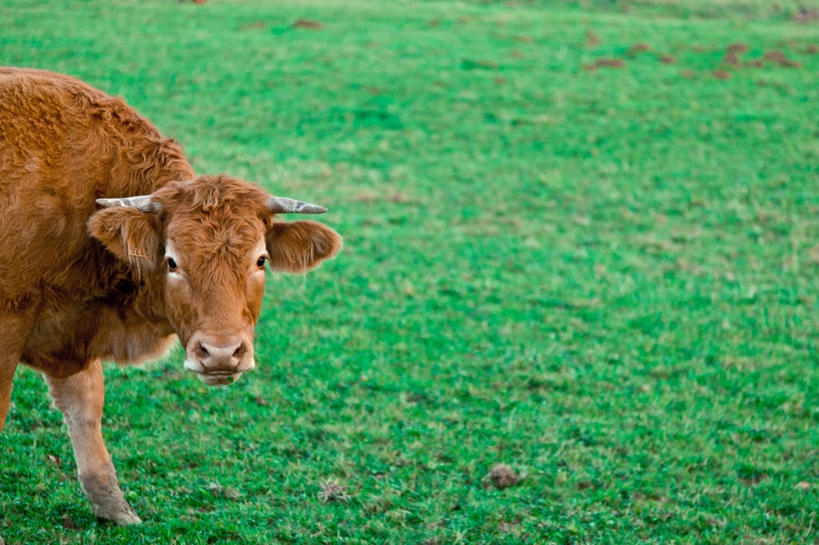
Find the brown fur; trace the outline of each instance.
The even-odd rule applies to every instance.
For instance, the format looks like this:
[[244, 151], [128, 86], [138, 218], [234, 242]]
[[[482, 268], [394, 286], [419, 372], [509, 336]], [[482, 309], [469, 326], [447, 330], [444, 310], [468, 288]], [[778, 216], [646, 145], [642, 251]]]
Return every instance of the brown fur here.
[[[259, 315], [264, 283], [264, 271], [255, 265], [261, 242], [274, 270], [304, 272], [337, 253], [342, 241], [336, 233], [318, 222], [278, 222], [265, 205], [266, 194], [254, 185], [228, 176], [196, 176], [177, 142], [162, 137], [155, 127], [123, 102], [70, 77], [37, 70], [0, 67], [0, 350], [0, 431], [4, 424], [14, 370], [19, 360], [44, 372], [61, 398], [82, 400], [63, 404], [76, 412], [97, 413], [75, 404], [101, 405], [102, 379], [96, 367], [92, 379], [67, 379], [89, 373], [88, 367], [102, 358], [130, 364], [160, 354], [177, 334], [190, 357], [200, 362], [202, 375], [238, 364], [238, 373], [252, 367], [252, 332]], [[109, 482], [114, 469], [97, 433], [72, 430], [75, 452], [104, 452], [84, 465], [88, 482]], [[98, 211], [95, 199], [124, 197], [147, 194], [161, 207], [154, 213], [121, 206]], [[108, 518], [130, 520], [123, 507], [101, 505], [88, 493], [98, 512], [121, 511]], [[166, 253], [173, 246], [180, 269], [171, 271]], [[240, 348], [221, 356], [234, 342]], [[100, 442], [90, 451], [82, 442]], [[70, 425], [68, 410], [58, 403]]]
[[[151, 123], [134, 112], [120, 99], [110, 97], [73, 78], [41, 71], [0, 68], [0, 76], [0, 238], [0, 308], [16, 313], [27, 305], [36, 306], [24, 352], [17, 357], [54, 377], [68, 377], [97, 357], [110, 357], [119, 350], [110, 345], [102, 354], [88, 353], [92, 344], [100, 345], [99, 337], [113, 337], [100, 329], [107, 326], [105, 309], [117, 309], [115, 322], [130, 330], [142, 308], [122, 307], [123, 299], [133, 299], [137, 285], [132, 270], [88, 235], [87, 220], [96, 210], [95, 198], [149, 193], [173, 180], [193, 180], [194, 174], [177, 142], [163, 138]], [[172, 333], [168, 324], [159, 327], [166, 337]], [[149, 352], [153, 338], [142, 343]]]

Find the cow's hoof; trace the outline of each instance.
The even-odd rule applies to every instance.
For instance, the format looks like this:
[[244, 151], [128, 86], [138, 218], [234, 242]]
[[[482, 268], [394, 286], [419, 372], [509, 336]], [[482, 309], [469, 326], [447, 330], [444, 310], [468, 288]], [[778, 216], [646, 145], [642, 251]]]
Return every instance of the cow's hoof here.
[[99, 519], [110, 521], [118, 525], [129, 525], [140, 524], [141, 520], [125, 499], [122, 492], [119, 488], [115, 470], [111, 463], [104, 470], [90, 475], [80, 474], [80, 480], [83, 490], [93, 509], [95, 516]]
[[112, 522], [120, 526], [140, 524], [142, 521], [131, 507], [123, 501], [124, 505], [120, 505], [113, 509], [103, 506], [94, 505], [94, 513], [97, 518]]

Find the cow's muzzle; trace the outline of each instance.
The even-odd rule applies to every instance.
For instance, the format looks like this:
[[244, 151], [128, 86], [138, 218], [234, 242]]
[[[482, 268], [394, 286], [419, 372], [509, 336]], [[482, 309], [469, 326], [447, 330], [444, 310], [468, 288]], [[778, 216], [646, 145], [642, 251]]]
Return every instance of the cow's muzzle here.
[[197, 333], [192, 336], [186, 348], [185, 368], [196, 373], [199, 379], [209, 386], [228, 385], [236, 381], [242, 373], [255, 367], [252, 342], [240, 336], [209, 336]]

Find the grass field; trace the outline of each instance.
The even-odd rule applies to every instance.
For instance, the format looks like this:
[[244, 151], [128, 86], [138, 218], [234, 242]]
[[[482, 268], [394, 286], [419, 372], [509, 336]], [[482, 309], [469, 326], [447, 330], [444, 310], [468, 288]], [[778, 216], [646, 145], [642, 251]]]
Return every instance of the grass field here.
[[[8, 425], [0, 437], [0, 534], [11, 544], [383, 543], [390, 544], [819, 543], [819, 369], [816, 350], [819, 327], [819, 21], [811, 20], [815, 3], [744, 1], [523, 2], [211, 0], [203, 5], [165, 0], [37, 3], [7, 0], [0, 5], [0, 65], [34, 66], [72, 74], [127, 101], [184, 145], [198, 172], [237, 174], [278, 193], [327, 205], [326, 222], [346, 237], [343, 255], [307, 276], [271, 278], [257, 340], [257, 369], [227, 390], [210, 390], [182, 369], [181, 353], [145, 369], [108, 367], [104, 432], [128, 499], [145, 521], [139, 528], [98, 525], [81, 494], [67, 433], [39, 375], [22, 367], [18, 372]], [[522, 478], [518, 485], [497, 490], [485, 476], [496, 463], [508, 463]], [[328, 482], [345, 488], [348, 499], [322, 496]]]

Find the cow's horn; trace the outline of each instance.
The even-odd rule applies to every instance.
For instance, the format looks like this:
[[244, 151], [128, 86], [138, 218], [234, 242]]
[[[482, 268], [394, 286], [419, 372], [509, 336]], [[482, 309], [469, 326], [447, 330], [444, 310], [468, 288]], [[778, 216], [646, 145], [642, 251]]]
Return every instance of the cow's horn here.
[[104, 208], [121, 207], [132, 207], [145, 212], [156, 212], [159, 208], [158, 203], [151, 201], [151, 195], [139, 195], [141, 196], [136, 196], [120, 198], [104, 198], [96, 199], [97, 204]]
[[272, 213], [290, 213], [313, 214], [320, 214], [324, 213], [328, 210], [321, 206], [284, 197], [270, 196], [266, 202]]

